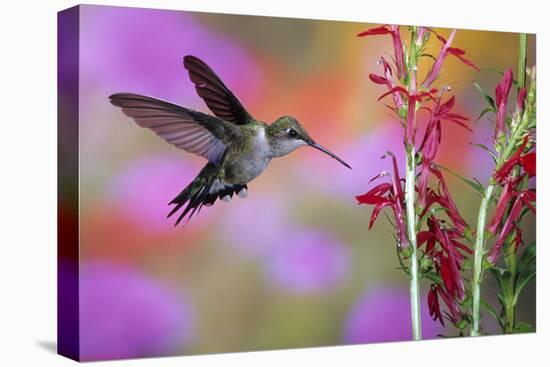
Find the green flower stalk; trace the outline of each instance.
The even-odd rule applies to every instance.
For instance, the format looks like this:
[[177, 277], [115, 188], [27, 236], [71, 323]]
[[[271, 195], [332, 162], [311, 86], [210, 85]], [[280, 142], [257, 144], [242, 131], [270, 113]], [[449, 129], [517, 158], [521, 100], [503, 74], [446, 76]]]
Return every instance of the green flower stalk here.
[[[433, 85], [440, 75], [445, 58], [452, 54], [466, 64], [476, 69], [475, 65], [463, 57], [464, 50], [450, 47], [457, 30], [453, 30], [448, 40], [426, 27], [410, 27], [410, 41], [407, 48], [402, 42], [398, 27], [385, 25], [362, 32], [358, 36], [391, 35], [394, 49], [393, 66], [382, 57], [380, 61], [384, 69], [383, 75], [370, 74], [369, 78], [376, 84], [387, 86], [388, 91], [378, 99], [391, 95], [394, 102], [393, 110], [404, 127], [405, 173], [404, 188], [400, 179], [395, 156], [390, 152], [393, 162], [393, 173], [391, 183], [379, 184], [363, 195], [357, 196], [358, 203], [373, 205], [374, 209], [369, 226], [369, 230], [383, 208], [390, 207], [394, 213], [399, 262], [409, 277], [411, 324], [413, 340], [422, 340], [422, 333], [420, 311], [420, 282], [424, 278], [434, 281], [428, 299], [431, 317], [444, 321], [438, 298], [442, 297], [449, 311], [446, 315], [454, 324], [462, 322], [464, 313], [456, 305], [466, 297], [460, 272], [465, 257], [460, 251], [470, 251], [455, 238], [455, 233], [463, 232], [466, 226], [449, 193], [441, 173], [434, 165], [433, 161], [441, 139], [441, 121], [447, 120], [469, 129], [464, 122], [468, 119], [452, 111], [455, 101], [454, 96], [444, 101], [442, 95], [450, 90], [444, 87], [440, 93]], [[423, 83], [417, 84], [418, 61], [427, 54], [425, 47], [432, 33], [443, 43], [441, 49]], [[417, 112], [421, 108], [431, 112], [420, 148], [416, 148]], [[443, 222], [436, 219], [430, 206], [438, 203], [446, 212], [458, 229], [444, 228]], [[436, 176], [441, 194], [428, 187], [428, 176]], [[419, 249], [419, 236], [427, 244], [424, 250]], [[430, 227], [428, 231], [420, 232], [425, 222]], [[376, 177], [391, 176], [386, 171]], [[441, 245], [436, 247], [436, 241]]]
[[[495, 102], [486, 109], [497, 114], [494, 137], [495, 145], [495, 171], [484, 191], [478, 214], [472, 281], [472, 326], [469, 335], [476, 336], [481, 334], [480, 309], [481, 305], [485, 305], [489, 313], [495, 317], [506, 334], [516, 332], [515, 309], [519, 293], [528, 280], [534, 276], [534, 248], [525, 250], [525, 254], [533, 259], [520, 261], [521, 267], [517, 261], [516, 251], [523, 243], [520, 226], [521, 214], [530, 211], [535, 212], [535, 189], [529, 189], [527, 183], [530, 177], [535, 176], [534, 132], [536, 127], [535, 108], [536, 85], [535, 80], [535, 68], [526, 69], [527, 38], [523, 33], [520, 37], [518, 81], [518, 96], [514, 114], [507, 119], [508, 97], [513, 81], [513, 74], [511, 69], [505, 72], [495, 91]], [[503, 309], [500, 315], [481, 300], [481, 288], [483, 280], [483, 273], [487, 268], [495, 277], [499, 287], [498, 298]], [[487, 219], [489, 208], [493, 198], [500, 190], [500, 194], [492, 220], [488, 223]], [[496, 235], [495, 241], [487, 252], [486, 248], [487, 238], [492, 235]], [[500, 260], [504, 260], [505, 268], [495, 267]], [[529, 90], [526, 89], [526, 74], [530, 76]], [[483, 91], [486, 100], [493, 102], [491, 98]]]

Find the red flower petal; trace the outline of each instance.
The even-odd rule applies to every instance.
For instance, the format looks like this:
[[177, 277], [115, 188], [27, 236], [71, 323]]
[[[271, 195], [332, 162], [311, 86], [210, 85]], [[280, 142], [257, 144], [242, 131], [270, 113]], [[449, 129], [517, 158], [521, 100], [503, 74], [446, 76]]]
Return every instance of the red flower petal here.
[[453, 95], [445, 102], [440, 104], [438, 112], [439, 115], [444, 115], [450, 112], [453, 107], [454, 107], [455, 101], [455, 96]]
[[465, 64], [473, 68], [478, 71], [480, 71], [480, 70], [474, 63], [467, 59], [462, 56], [465, 55], [465, 51], [461, 49], [457, 48], [450, 47], [447, 49], [447, 53], [451, 54], [456, 57], [460, 60]]
[[403, 49], [403, 45], [400, 37], [399, 26], [392, 25], [391, 28], [392, 41], [393, 43], [395, 57], [395, 61], [398, 73], [398, 78], [403, 78], [407, 71], [405, 65], [404, 53]]
[[531, 177], [537, 176], [536, 175], [536, 152], [531, 152], [521, 156], [519, 161], [522, 166], [527, 174]]
[[494, 215], [488, 227], [489, 233], [495, 234], [501, 222], [507, 206], [512, 196], [512, 187], [516, 187], [514, 186], [517, 185], [517, 180], [515, 180], [515, 183], [509, 182], [505, 185], [503, 189], [500, 197], [497, 203]]
[[444, 323], [441, 311], [438, 296], [437, 287], [434, 283], [430, 287], [430, 291], [429, 291], [427, 299], [428, 301], [429, 313], [433, 320], [435, 321], [439, 319], [440, 322], [443, 327]]
[[355, 196], [359, 204], [365, 204], [376, 205], [382, 202], [390, 201], [386, 198], [382, 196], [387, 193], [391, 190], [392, 186], [390, 183], [383, 183], [376, 186], [363, 195]]
[[396, 93], [398, 92], [403, 94], [408, 97], [409, 95], [408, 91], [404, 88], [400, 86], [395, 86], [390, 90], [382, 95], [376, 100], [379, 101], [385, 97], [391, 94]]
[[490, 251], [487, 257], [488, 261], [495, 265], [497, 259], [501, 252], [503, 246], [506, 239], [513, 229], [516, 221], [521, 213], [523, 203], [521, 199], [517, 198], [513, 205], [508, 217], [505, 223], [500, 232], [498, 237]]
[[[529, 140], [529, 136], [525, 136], [522, 144], [510, 158], [496, 171], [494, 176], [496, 180], [500, 183], [504, 182], [516, 164], [520, 163], [521, 156]], [[529, 166], [529, 169], [535, 169], [531, 166]], [[527, 159], [532, 159], [531, 157]], [[529, 164], [533, 162], [528, 162]]]
[[447, 50], [447, 52], [451, 54], [456, 56], [460, 56], [465, 54], [465, 51], [459, 48], [449, 47]]
[[369, 222], [369, 230], [371, 229], [373, 225], [381, 210], [387, 206], [389, 206], [392, 204], [388, 201], [384, 202], [382, 202], [375, 206], [375, 207], [371, 216], [371, 218]]
[[368, 36], [375, 35], [380, 35], [389, 34], [391, 33], [390, 29], [387, 28], [387, 25], [383, 25], [383, 26], [372, 28], [357, 34], [358, 37]]
[[386, 85], [387, 83], [386, 77], [385, 79], [384, 77], [371, 73], [369, 74], [369, 78], [373, 83], [377, 84]]
[[495, 89], [495, 97], [497, 108], [497, 117], [495, 127], [495, 138], [504, 133], [507, 104], [508, 97], [512, 82], [513, 76], [512, 69], [508, 69], [504, 74], [502, 79]]

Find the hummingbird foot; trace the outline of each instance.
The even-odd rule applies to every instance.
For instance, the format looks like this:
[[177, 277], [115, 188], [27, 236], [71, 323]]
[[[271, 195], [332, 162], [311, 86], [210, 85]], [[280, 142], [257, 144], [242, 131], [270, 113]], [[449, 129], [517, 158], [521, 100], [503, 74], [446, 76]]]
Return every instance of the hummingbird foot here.
[[232, 197], [230, 195], [226, 195], [222, 197], [221, 200], [225, 202], [230, 202]]
[[246, 198], [247, 196], [247, 190], [248, 189], [244, 188], [243, 189], [239, 191], [237, 195], [241, 198]]

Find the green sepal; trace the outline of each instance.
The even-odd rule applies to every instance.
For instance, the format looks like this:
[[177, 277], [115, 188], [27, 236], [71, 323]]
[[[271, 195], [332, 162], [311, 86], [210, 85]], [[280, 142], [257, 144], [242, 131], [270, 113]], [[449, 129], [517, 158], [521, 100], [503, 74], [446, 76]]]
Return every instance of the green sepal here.
[[534, 241], [526, 247], [518, 263], [518, 274], [516, 280], [516, 284], [514, 298], [514, 304], [516, 303], [522, 290], [528, 283], [531, 279], [535, 277], [536, 273], [536, 245]]
[[497, 313], [492, 306], [491, 306], [486, 302], [482, 299], [480, 301], [480, 305], [498, 322], [500, 327], [503, 328], [504, 324], [502, 318]]
[[526, 322], [521, 321], [519, 322], [518, 322], [514, 328], [514, 333], [527, 333], [534, 332], [534, 327]]
[[476, 118], [476, 122], [480, 120], [484, 115], [490, 112], [492, 112], [496, 113], [496, 110], [492, 107], [486, 107], [486, 108], [482, 110], [478, 117]]
[[490, 155], [494, 162], [495, 163], [497, 163], [497, 158], [496, 156], [486, 145], [477, 143], [470, 143], [471, 145], [479, 148], [485, 151]]
[[478, 90], [482, 96], [486, 101], [492, 109], [494, 111], [496, 111], [496, 105], [494, 100], [489, 94], [485, 92], [482, 88], [477, 82], [473, 82], [474, 85]]
[[483, 195], [484, 191], [483, 186], [477, 182], [466, 178], [455, 172], [439, 164], [436, 164], [436, 166], [453, 175], [461, 180], [467, 184], [479, 193]]

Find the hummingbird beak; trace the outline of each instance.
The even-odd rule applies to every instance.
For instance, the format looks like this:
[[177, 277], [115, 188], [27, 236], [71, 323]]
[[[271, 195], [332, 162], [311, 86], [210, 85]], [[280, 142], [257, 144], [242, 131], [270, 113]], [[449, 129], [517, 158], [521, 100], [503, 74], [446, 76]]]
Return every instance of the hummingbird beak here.
[[336, 160], [348, 168], [351, 169], [351, 166], [347, 164], [347, 163], [330, 151], [322, 146], [314, 142], [308, 142], [308, 145], [323, 152]]

